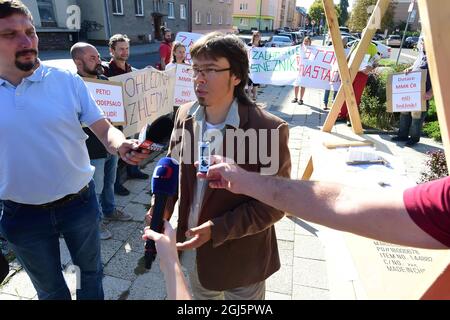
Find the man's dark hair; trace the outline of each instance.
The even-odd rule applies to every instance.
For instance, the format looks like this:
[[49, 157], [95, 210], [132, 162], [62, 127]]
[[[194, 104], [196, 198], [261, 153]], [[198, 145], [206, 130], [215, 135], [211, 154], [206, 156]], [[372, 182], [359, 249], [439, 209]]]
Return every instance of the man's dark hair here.
[[112, 36], [109, 41], [109, 46], [110, 48], [115, 50], [117, 42], [130, 42], [130, 40], [127, 35], [117, 34], [116, 34]]
[[192, 45], [190, 52], [192, 58], [201, 58], [201, 57], [214, 60], [218, 60], [220, 58], [224, 58], [228, 60], [231, 69], [230, 72], [242, 81], [234, 88], [234, 96], [240, 104], [250, 105], [254, 104], [250, 100], [245, 92], [245, 87], [248, 81], [249, 63], [247, 52], [245, 45], [237, 36], [231, 34], [225, 35], [219, 32], [212, 32], [201, 38]]
[[0, 0], [0, 19], [8, 18], [9, 17], [15, 14], [19, 14], [27, 16], [32, 22], [33, 20], [30, 10], [20, 1], [18, 0]]

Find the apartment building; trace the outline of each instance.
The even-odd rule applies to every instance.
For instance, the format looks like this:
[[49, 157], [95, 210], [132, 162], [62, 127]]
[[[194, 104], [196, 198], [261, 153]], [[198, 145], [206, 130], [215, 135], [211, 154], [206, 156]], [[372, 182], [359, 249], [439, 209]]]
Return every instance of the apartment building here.
[[274, 28], [274, 23], [277, 12], [278, 4], [278, 0], [258, 0], [254, 1], [246, 0], [234, 0], [233, 19], [233, 26], [240, 30], [251, 30], [272, 31]]
[[233, 32], [233, 25], [232, 20], [234, 0], [192, 0], [192, 32], [204, 34], [214, 31], [219, 31], [225, 33]]

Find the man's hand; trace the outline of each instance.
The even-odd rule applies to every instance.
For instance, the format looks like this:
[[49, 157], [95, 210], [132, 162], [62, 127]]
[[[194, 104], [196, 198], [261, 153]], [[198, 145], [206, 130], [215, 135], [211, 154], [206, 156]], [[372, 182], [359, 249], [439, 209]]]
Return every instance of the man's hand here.
[[186, 231], [186, 237], [193, 238], [182, 243], [177, 243], [176, 245], [178, 250], [184, 250], [195, 249], [201, 246], [207, 242], [211, 239], [211, 226], [214, 224], [209, 220], [201, 225]]
[[[239, 194], [243, 193], [245, 187], [243, 185], [248, 177], [249, 173], [238, 166], [230, 159], [214, 155], [216, 156], [211, 156], [210, 161], [211, 164], [207, 174], [201, 173], [197, 173], [197, 177], [201, 179], [205, 179], [209, 180], [209, 187], [219, 189], [225, 189], [233, 193]], [[194, 165], [198, 167], [197, 161]]]
[[367, 75], [371, 73], [369, 72], [371, 72], [375, 69], [371, 66], [366, 66], [362, 71], [363, 73]]
[[137, 165], [143, 160], [147, 158], [148, 158], [150, 151], [148, 150], [143, 149], [139, 149], [139, 145], [138, 140], [134, 139], [127, 139], [129, 140], [125, 140], [119, 147], [118, 150], [117, 150], [122, 160], [127, 163], [131, 165]]

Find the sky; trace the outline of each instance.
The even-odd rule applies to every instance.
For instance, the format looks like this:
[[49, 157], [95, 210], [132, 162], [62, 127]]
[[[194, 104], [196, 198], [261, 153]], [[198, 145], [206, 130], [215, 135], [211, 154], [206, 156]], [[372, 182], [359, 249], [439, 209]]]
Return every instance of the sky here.
[[[315, 1], [313, 0], [297, 0], [297, 2], [296, 6], [305, 7], [307, 9], [309, 9], [310, 5]], [[353, 4], [354, 0], [349, 0], [349, 9], [351, 9]], [[337, 0], [335, 0], [333, 1], [337, 4], [341, 1]]]

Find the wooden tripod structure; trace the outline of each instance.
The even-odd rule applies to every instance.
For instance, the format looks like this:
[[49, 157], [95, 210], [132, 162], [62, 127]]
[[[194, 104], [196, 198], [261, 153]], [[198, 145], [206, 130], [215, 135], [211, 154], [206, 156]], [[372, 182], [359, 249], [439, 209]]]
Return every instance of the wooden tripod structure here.
[[[450, 30], [450, 1], [432, 0], [418, 0], [419, 8], [425, 40], [430, 71], [441, 131], [448, 166], [450, 169], [450, 139], [449, 135], [450, 123], [450, 90], [444, 90], [450, 86], [450, 73], [445, 67], [450, 55], [450, 43], [448, 39], [448, 30]], [[348, 65], [341, 38], [338, 21], [335, 11], [333, 0], [323, 0], [325, 13], [335, 52], [341, 79], [341, 85], [322, 129], [323, 132], [330, 132], [345, 101], [347, 105], [353, 132], [359, 135], [363, 133], [360, 117], [353, 88], [353, 83], [362, 61], [383, 16], [390, 4], [391, 0], [378, 0], [378, 1], [359, 42], [353, 57]], [[314, 171], [311, 157], [301, 179], [309, 179]]]

